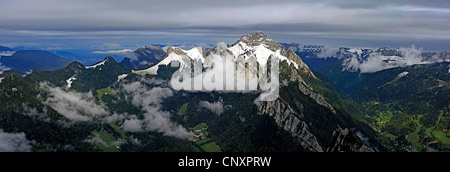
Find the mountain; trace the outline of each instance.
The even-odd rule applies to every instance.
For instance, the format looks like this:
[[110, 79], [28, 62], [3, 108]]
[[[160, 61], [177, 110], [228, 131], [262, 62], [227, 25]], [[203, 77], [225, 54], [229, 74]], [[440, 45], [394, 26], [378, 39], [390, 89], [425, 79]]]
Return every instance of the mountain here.
[[120, 63], [129, 67], [133, 69], [142, 69], [147, 67], [154, 63], [158, 62], [164, 57], [165, 53], [163, 49], [161, 47], [157, 46], [150, 45], [143, 48], [139, 48], [133, 52], [135, 56], [131, 57], [125, 57]]
[[50, 52], [61, 57], [67, 58], [71, 60], [79, 60], [81, 56], [80, 55], [73, 52], [60, 50], [56, 50], [58, 51], [52, 51]]
[[[391, 151], [396, 149], [383, 140], [384, 136], [380, 135], [369, 125], [365, 123], [351, 104], [351, 100], [344, 96], [320, 74], [313, 72], [305, 62], [290, 49], [284, 47], [260, 31], [242, 36], [235, 44], [230, 45], [220, 44], [210, 49], [193, 48], [187, 51], [177, 47], [169, 47], [163, 59], [154, 65], [142, 70], [132, 70], [109, 57], [91, 66], [85, 66], [78, 62], [73, 62], [64, 68], [52, 71], [36, 71], [24, 76], [13, 72], [1, 74], [3, 78], [0, 83], [0, 100], [7, 103], [0, 104], [0, 128], [9, 133], [23, 133], [34, 151], [130, 151], [237, 152], [323, 152], [332, 147], [360, 147], [361, 143], [375, 147], [377, 151]], [[175, 72], [186, 69], [193, 64], [202, 64], [200, 72], [204, 76], [221, 70], [220, 61], [236, 63], [242, 59], [247, 60], [237, 72], [269, 69], [270, 81], [279, 85], [278, 94], [273, 101], [261, 101], [262, 94], [267, 92], [262, 84], [254, 90], [220, 90], [217, 84], [213, 90], [204, 89], [194, 90], [178, 90], [171, 83]], [[348, 138], [345, 132], [350, 127], [357, 136]], [[275, 74], [277, 66], [270, 61], [279, 59], [279, 76]], [[338, 126], [344, 128], [342, 134], [336, 134], [335, 130]], [[344, 141], [335, 141], [336, 135], [344, 135]], [[264, 82], [262, 71], [255, 74]], [[182, 80], [198, 76], [199, 75], [186, 75]], [[174, 62], [178, 61], [178, 67], [171, 67]], [[224, 83], [232, 80], [224, 76]]]
[[350, 58], [354, 55], [360, 56], [364, 58], [368, 56], [374, 50], [365, 48], [356, 48], [336, 47], [320, 45], [304, 45], [296, 43], [292, 43], [288, 44], [284, 43], [282, 45], [292, 50], [299, 56], [314, 70], [319, 70], [325, 67], [335, 63], [342, 59]]
[[[242, 36], [240, 40], [231, 45], [221, 45], [207, 50], [203, 50], [199, 48], [194, 48], [190, 50], [184, 50], [174, 47], [168, 48], [165, 58], [150, 68], [134, 71], [135, 74], [148, 77], [160, 75], [173, 61], [178, 61], [181, 63], [180, 68], [185, 68], [196, 61], [204, 63], [216, 55], [233, 59], [234, 60], [239, 57], [250, 58], [255, 58], [259, 65], [265, 66], [269, 58], [276, 58], [280, 59], [280, 80], [285, 83], [280, 89], [280, 95], [277, 100], [270, 102], [260, 102], [257, 106], [255, 111], [246, 110], [250, 114], [254, 113], [270, 117], [274, 120], [276, 125], [281, 128], [291, 136], [303, 151], [325, 151], [331, 139], [333, 132], [337, 125], [357, 127], [372, 137], [374, 137], [369, 128], [355, 119], [345, 103], [332, 85], [319, 78], [315, 74], [302, 59], [291, 50], [284, 47], [271, 39], [265, 34], [261, 32], [256, 32]], [[250, 102], [244, 102], [234, 99], [233, 101], [252, 106]], [[223, 140], [219, 139], [219, 142], [233, 142], [225, 139]], [[225, 122], [221, 125], [231, 125]], [[226, 130], [219, 130], [222, 132], [229, 132]], [[220, 135], [215, 137], [223, 138]], [[235, 121], [244, 125], [242, 122]]]
[[40, 81], [45, 80], [49, 81], [57, 86], [69, 88], [77, 91], [84, 92], [91, 90], [94, 90], [107, 87], [117, 81], [120, 75], [131, 73], [131, 69], [115, 61], [112, 57], [108, 56], [102, 61], [95, 64], [91, 66], [85, 66], [78, 62], [73, 62], [65, 68], [53, 71], [36, 71], [29, 77], [33, 80], [37, 80], [36, 79]]
[[1, 61], [2, 64], [9, 67], [13, 70], [23, 73], [30, 72], [32, 70], [49, 71], [63, 68], [70, 64], [72, 61], [68, 59], [58, 56], [46, 51], [34, 50], [21, 50], [16, 52], [10, 56], [2, 56]]

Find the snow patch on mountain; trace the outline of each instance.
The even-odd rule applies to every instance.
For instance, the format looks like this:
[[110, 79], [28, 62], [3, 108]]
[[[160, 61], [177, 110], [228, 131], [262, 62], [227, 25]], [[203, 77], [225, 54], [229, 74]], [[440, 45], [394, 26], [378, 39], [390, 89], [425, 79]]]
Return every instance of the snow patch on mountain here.
[[89, 69], [94, 69], [99, 66], [105, 65], [105, 64], [109, 59], [110, 58], [106, 58], [106, 59], [102, 61], [91, 66], [87, 66], [84, 68]]
[[189, 50], [182, 50], [185, 54], [193, 60], [198, 60], [202, 61], [203, 64], [205, 60], [202, 54], [202, 49], [198, 47], [195, 47]]
[[[168, 56], [161, 61], [155, 65], [149, 68], [142, 70], [133, 70], [132, 72], [139, 75], [143, 75], [147, 74], [152, 75], [156, 75], [160, 65], [166, 65], [166, 66], [172, 62], [172, 61], [176, 61], [180, 63], [181, 67], [185, 65], [184, 61], [187, 59], [191, 59], [189, 56], [176, 54], [177, 53], [169, 53]], [[195, 53], [191, 52], [191, 53], [195, 55]]]
[[70, 77], [70, 78], [66, 80], [67, 86], [67, 88], [71, 88], [71, 86], [73, 82], [73, 81], [77, 79], [75, 76], [74, 76]]
[[117, 82], [118, 82], [128, 76], [128, 74], [122, 74], [118, 76], [118, 78]]

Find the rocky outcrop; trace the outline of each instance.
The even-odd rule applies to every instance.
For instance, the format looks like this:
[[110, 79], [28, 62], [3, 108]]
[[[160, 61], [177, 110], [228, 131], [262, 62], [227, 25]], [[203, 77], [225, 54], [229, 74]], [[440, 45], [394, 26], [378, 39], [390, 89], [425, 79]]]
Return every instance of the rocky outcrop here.
[[306, 86], [307, 85], [303, 83], [299, 83], [299, 87], [298, 87], [300, 91], [307, 95], [311, 98], [317, 103], [327, 108], [333, 112], [335, 114], [336, 114], [336, 110], [333, 108], [331, 104], [330, 105], [322, 95], [313, 91]]
[[339, 125], [333, 133], [333, 137], [327, 150], [327, 152], [374, 152], [376, 151], [372, 148], [366, 145], [354, 132], [348, 129], [342, 129]]
[[323, 152], [322, 148], [319, 144], [317, 139], [308, 129], [308, 125], [302, 120], [300, 115], [295, 112], [289, 105], [280, 99], [269, 102], [260, 102], [258, 109], [258, 114], [266, 114], [274, 118], [277, 125], [282, 128], [286, 131], [290, 132], [293, 137], [298, 140], [298, 141], [303, 147], [309, 151], [318, 152]]
[[328, 103], [323, 95], [320, 94], [313, 91], [306, 83], [303, 79], [297, 72], [295, 69], [291, 69], [290, 80], [291, 82], [298, 81], [299, 81], [299, 83], [298, 87], [301, 92], [306, 95], [313, 99], [315, 102], [329, 109], [335, 114], [336, 114], [336, 111], [331, 104]]
[[174, 53], [178, 55], [185, 55], [187, 54], [180, 49], [181, 48], [175, 47], [169, 47], [167, 50], [166, 56], [171, 55], [169, 54]]

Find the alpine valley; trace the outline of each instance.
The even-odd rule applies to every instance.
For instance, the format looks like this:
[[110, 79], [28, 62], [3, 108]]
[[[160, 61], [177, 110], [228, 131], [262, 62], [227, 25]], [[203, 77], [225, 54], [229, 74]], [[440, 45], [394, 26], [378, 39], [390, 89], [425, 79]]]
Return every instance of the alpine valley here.
[[[415, 48], [407, 49], [361, 49], [341, 48], [333, 49], [316, 46], [301, 46], [297, 44], [280, 44], [261, 32], [254, 32], [243, 36], [233, 44], [220, 43], [215, 47], [207, 49], [196, 47], [187, 50], [172, 46], [165, 50], [156, 46], [148, 46], [134, 50], [134, 56], [125, 58], [119, 64], [112, 56], [90, 66], [58, 56], [35, 51], [15, 52], [5, 47], [0, 52], [10, 52], [6, 58], [2, 56], [0, 66], [6, 65], [0, 76], [0, 135], [14, 136], [17, 147], [5, 151], [31, 151], [44, 152], [57, 151], [90, 152], [289, 152], [380, 152], [403, 151], [450, 151], [450, 118], [449, 113], [450, 65], [448, 52], [432, 53], [417, 53]], [[218, 58], [224, 61], [236, 62], [238, 58], [257, 60], [259, 70], [274, 58], [279, 59], [279, 96], [273, 101], [257, 101], [263, 91], [233, 91], [177, 90], [172, 88], [170, 82], [174, 72], [194, 63], [204, 64], [201, 71], [206, 72], [216, 67], [206, 65], [209, 58]], [[370, 62], [382, 64], [380, 69], [368, 68]], [[420, 57], [419, 63], [410, 63], [409, 56]], [[33, 67], [21, 65], [34, 63]], [[35, 57], [32, 62], [26, 56]], [[33, 62], [45, 58], [45, 62]], [[34, 56], [29, 53], [39, 54]]]

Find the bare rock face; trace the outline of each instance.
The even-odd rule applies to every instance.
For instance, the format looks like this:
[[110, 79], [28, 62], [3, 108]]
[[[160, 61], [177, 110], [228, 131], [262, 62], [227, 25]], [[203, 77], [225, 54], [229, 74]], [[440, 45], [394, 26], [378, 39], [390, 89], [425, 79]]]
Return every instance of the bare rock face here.
[[336, 110], [334, 109], [332, 105], [327, 102], [324, 96], [318, 93], [314, 92], [298, 74], [295, 70], [291, 69], [290, 81], [299, 81], [299, 85], [298, 87], [301, 92], [306, 95], [307, 95], [318, 103], [318, 104], [323, 106], [329, 109], [335, 114], [336, 114]]
[[243, 35], [240, 40], [241, 41], [245, 43], [250, 46], [257, 46], [262, 44], [263, 43], [264, 43], [272, 41], [265, 33], [261, 32], [254, 32], [250, 34]]
[[366, 145], [354, 132], [348, 129], [342, 129], [339, 125], [333, 133], [333, 137], [327, 150], [327, 152], [374, 152], [376, 151], [372, 148]]
[[174, 53], [178, 55], [185, 55], [187, 54], [183, 52], [180, 48], [176, 47], [169, 47], [167, 50], [166, 56], [171, 55], [169, 54]]
[[258, 114], [266, 114], [274, 118], [277, 125], [282, 128], [286, 131], [290, 132], [293, 137], [297, 139], [300, 144], [309, 151], [316, 152], [323, 152], [323, 148], [319, 144], [317, 138], [313, 134], [308, 131], [308, 125], [301, 119], [300, 115], [295, 112], [290, 106], [278, 98], [277, 100], [270, 102], [260, 102], [260, 105], [258, 107]]

